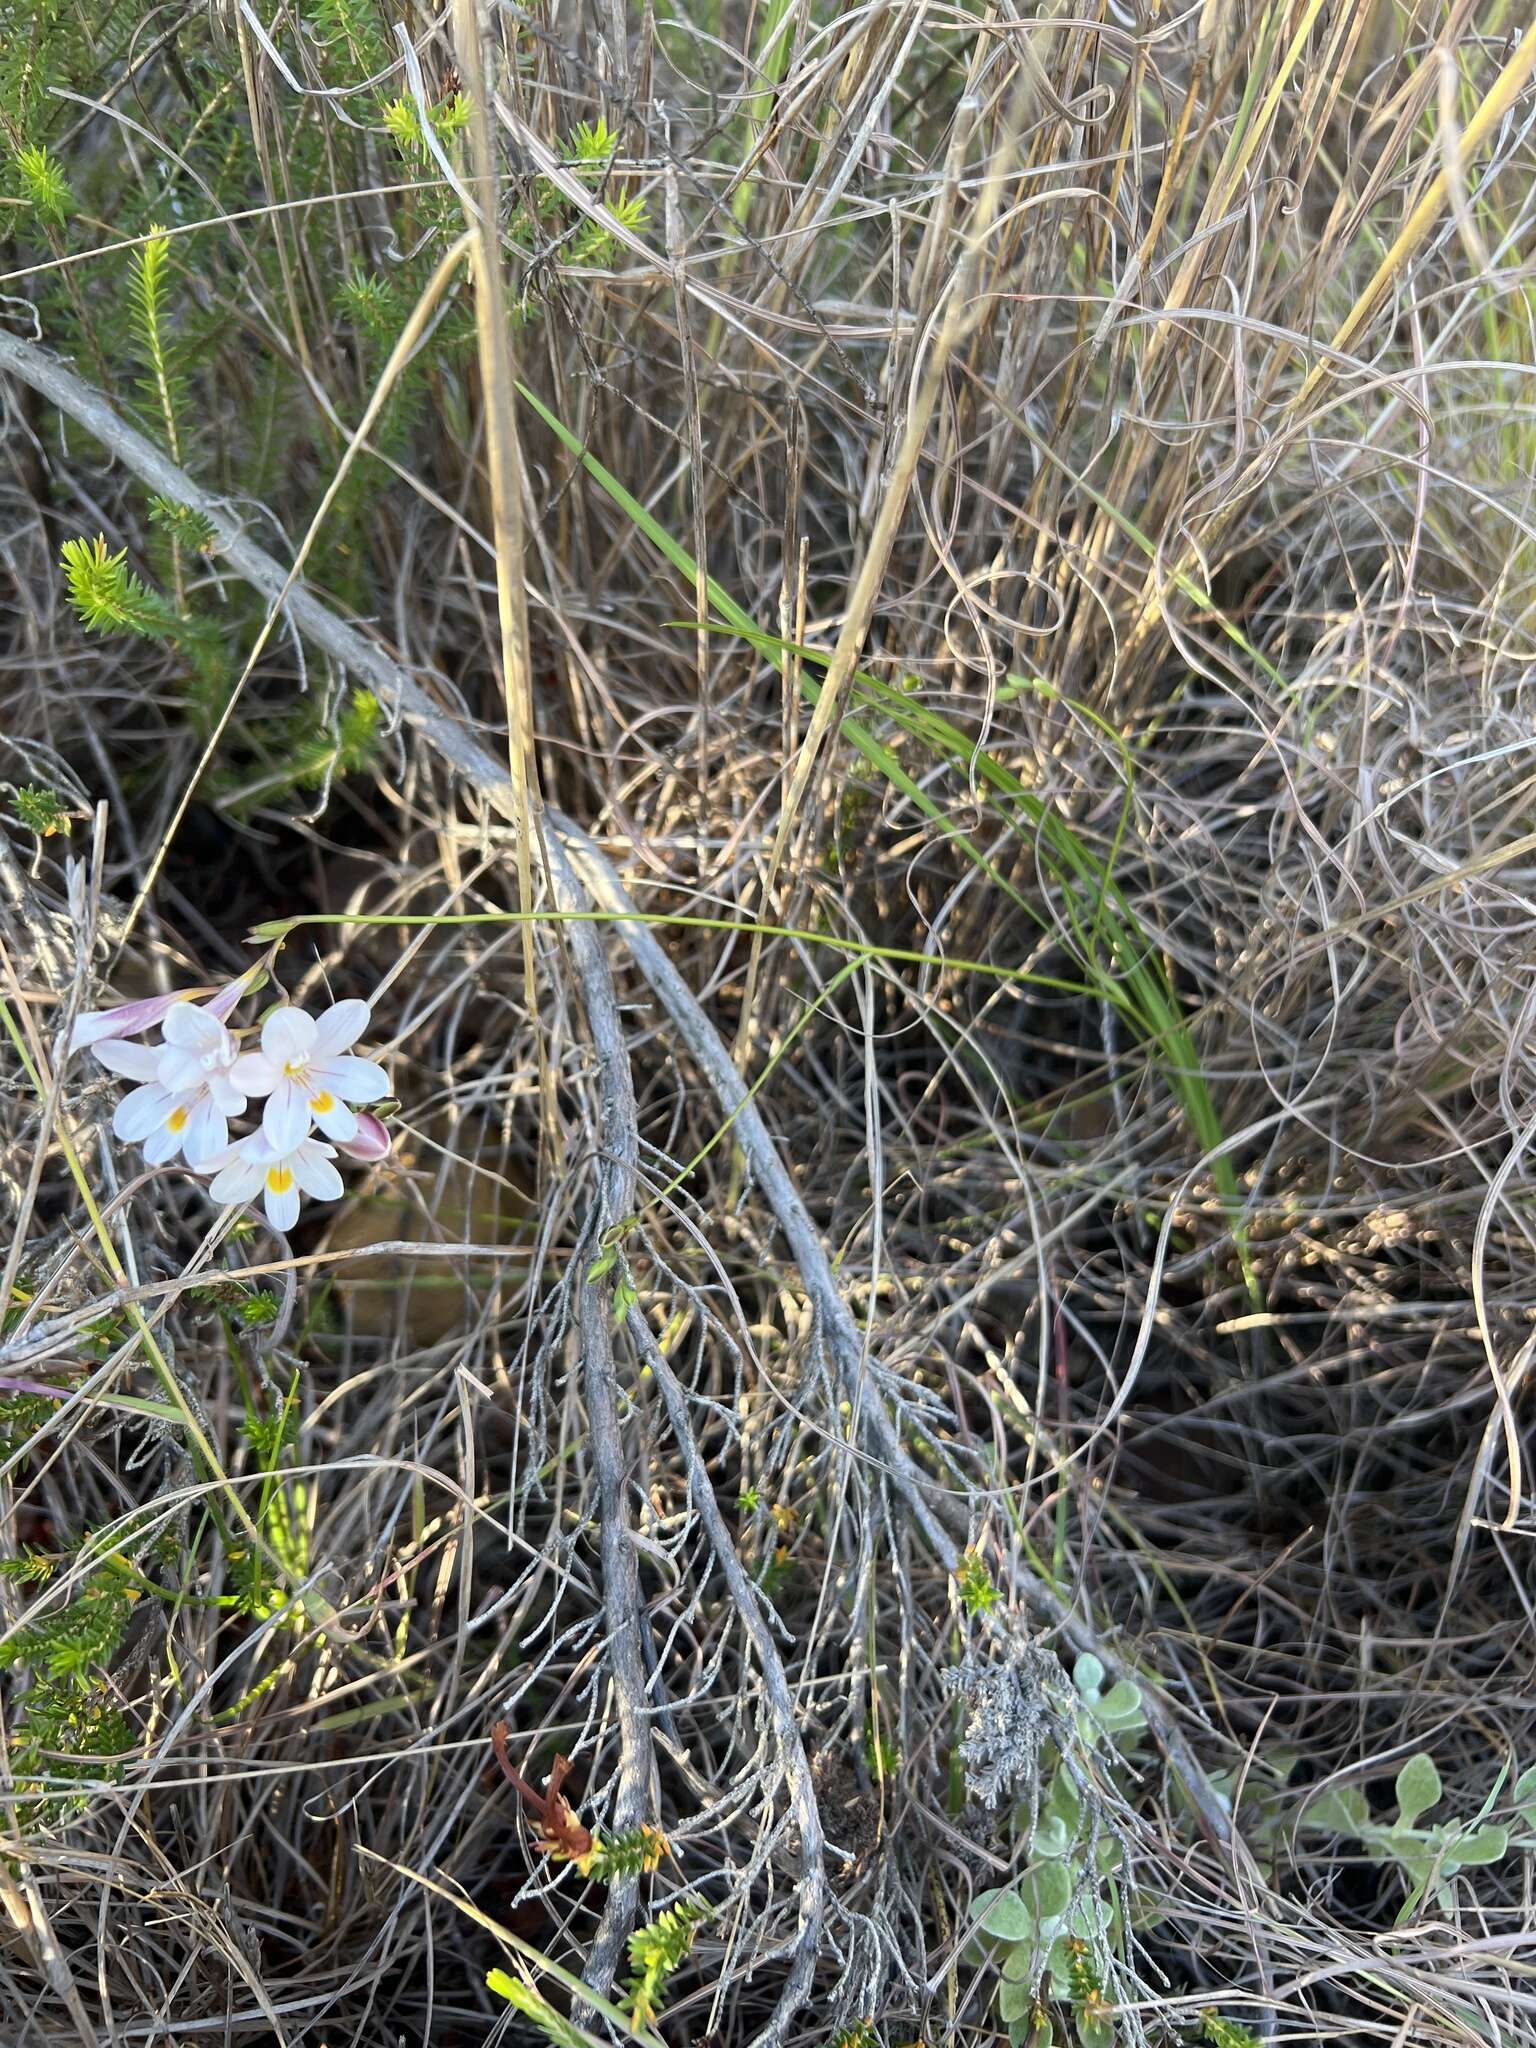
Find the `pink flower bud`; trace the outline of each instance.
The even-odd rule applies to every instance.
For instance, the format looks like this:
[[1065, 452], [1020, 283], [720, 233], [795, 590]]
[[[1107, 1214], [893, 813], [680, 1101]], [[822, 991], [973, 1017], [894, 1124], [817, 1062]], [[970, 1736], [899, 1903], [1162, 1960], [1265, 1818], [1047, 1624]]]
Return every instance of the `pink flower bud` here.
[[203, 1006], [211, 1016], [221, 1023], [226, 1021], [244, 995], [250, 988], [260, 971], [259, 967], [253, 967], [244, 974], [221, 989]]
[[377, 1163], [389, 1154], [392, 1144], [391, 1133], [378, 1117], [361, 1109], [357, 1114], [358, 1130], [349, 1141], [336, 1140], [336, 1151], [355, 1161], [367, 1164]]
[[75, 1052], [105, 1039], [135, 1036], [159, 1022], [173, 1005], [185, 999], [184, 992], [178, 991], [122, 1005], [102, 1012], [84, 1013], [76, 1017], [69, 1043], [69, 1052]]

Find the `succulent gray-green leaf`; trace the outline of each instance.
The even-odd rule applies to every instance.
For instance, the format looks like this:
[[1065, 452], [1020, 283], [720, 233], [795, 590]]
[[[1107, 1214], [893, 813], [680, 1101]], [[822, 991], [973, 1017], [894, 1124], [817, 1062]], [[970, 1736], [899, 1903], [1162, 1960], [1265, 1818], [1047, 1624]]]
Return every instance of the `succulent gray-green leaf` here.
[[1100, 1892], [1088, 1891], [1072, 1907], [1067, 1923], [1068, 1933], [1080, 1940], [1096, 1945], [1104, 1940], [1110, 1927], [1112, 1908]]
[[1039, 1975], [1040, 1944], [1030, 1939], [1008, 1947], [1004, 1953], [1001, 1965], [1001, 1977], [1010, 1982], [1025, 1980], [1033, 1983]]
[[982, 1932], [1005, 1941], [1027, 1941], [1033, 1938], [1035, 1931], [1034, 1919], [1023, 1899], [1015, 1891], [1002, 1891], [992, 1899], [978, 1923]]
[[1063, 1765], [1055, 1773], [1044, 1810], [1047, 1815], [1060, 1820], [1069, 1837], [1075, 1836], [1080, 1823], [1082, 1806], [1080, 1793], [1068, 1770]]
[[1123, 1860], [1124, 1853], [1121, 1843], [1112, 1835], [1105, 1834], [1100, 1836], [1094, 1847], [1093, 1859], [1096, 1870], [1101, 1875], [1110, 1875], [1118, 1870]]
[[1047, 1861], [1038, 1868], [1031, 1880], [1034, 1896], [1033, 1903], [1037, 1919], [1043, 1924], [1057, 1920], [1066, 1913], [1071, 1902], [1073, 1888], [1071, 1875], [1066, 1865], [1059, 1861]]
[[1441, 1799], [1443, 1788], [1439, 1773], [1432, 1758], [1426, 1753], [1420, 1752], [1409, 1758], [1398, 1772], [1395, 1784], [1399, 1813], [1394, 1826], [1399, 1829], [1412, 1829], [1421, 1815]]
[[1073, 1682], [1081, 1696], [1090, 1701], [1096, 1701], [1101, 1690], [1106, 1673], [1101, 1660], [1091, 1652], [1083, 1652], [1076, 1660], [1073, 1670]]
[[1081, 2048], [1114, 2048], [1114, 2033], [1109, 2021], [1080, 2014], [1076, 2017], [1076, 2031]]
[[1071, 1835], [1065, 1822], [1057, 1815], [1049, 1814], [1043, 1817], [1032, 1838], [1031, 1849], [1034, 1856], [1052, 1859], [1062, 1859], [1069, 1855], [1071, 1847]]
[[996, 2003], [999, 2014], [1006, 2022], [1028, 2017], [1034, 2002], [1034, 1989], [1029, 1982], [1013, 1982], [1005, 1980], [999, 1987]]
[[1110, 1728], [1119, 1728], [1143, 1721], [1141, 1689], [1130, 1680], [1121, 1680], [1097, 1701], [1096, 1711]]

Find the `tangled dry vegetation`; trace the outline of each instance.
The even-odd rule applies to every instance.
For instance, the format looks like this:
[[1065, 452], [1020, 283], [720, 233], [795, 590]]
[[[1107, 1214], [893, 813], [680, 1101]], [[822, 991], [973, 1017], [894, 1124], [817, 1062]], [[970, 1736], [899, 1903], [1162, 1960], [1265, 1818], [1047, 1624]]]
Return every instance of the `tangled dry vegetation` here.
[[[4, 1212], [0, 1422], [6, 1781], [0, 2003], [5, 2041], [460, 2048], [494, 2039], [699, 2044], [1515, 2043], [1535, 2039], [1536, 1700], [1529, 1565], [1536, 987], [1533, 29], [1509, 0], [1204, 0], [1203, 6], [538, 0], [484, 18], [354, 1], [158, 9], [5, 7], [3, 906]], [[111, 1139], [112, 1081], [65, 1047], [77, 1011], [239, 974], [267, 947], [290, 998], [364, 997], [395, 1092], [391, 1152], [285, 1236]]]

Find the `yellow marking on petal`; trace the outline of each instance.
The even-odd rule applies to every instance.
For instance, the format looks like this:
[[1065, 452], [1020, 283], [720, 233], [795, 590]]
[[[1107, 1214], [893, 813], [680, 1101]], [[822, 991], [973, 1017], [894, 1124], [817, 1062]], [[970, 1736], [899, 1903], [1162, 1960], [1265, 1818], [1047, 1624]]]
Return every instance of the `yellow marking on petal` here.
[[171, 1112], [167, 1120], [167, 1128], [171, 1134], [179, 1135], [186, 1126], [189, 1120], [189, 1112], [183, 1107], [176, 1107]]
[[319, 1094], [309, 1099], [309, 1106], [312, 1112], [318, 1115], [326, 1114], [336, 1106], [336, 1099], [327, 1091], [322, 1090]]
[[288, 1167], [279, 1165], [269, 1168], [266, 1175], [266, 1186], [273, 1194], [284, 1194], [292, 1188], [294, 1181], [293, 1173]]

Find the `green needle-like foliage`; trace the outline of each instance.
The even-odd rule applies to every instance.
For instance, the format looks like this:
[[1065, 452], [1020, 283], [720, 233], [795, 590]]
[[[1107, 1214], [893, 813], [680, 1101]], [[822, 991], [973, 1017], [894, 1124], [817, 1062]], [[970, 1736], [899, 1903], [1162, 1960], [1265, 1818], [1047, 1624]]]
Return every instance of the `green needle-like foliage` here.
[[646, 1927], [637, 1930], [629, 1937], [629, 1952], [633, 1971], [626, 1988], [625, 2005], [632, 2018], [644, 2025], [652, 2024], [660, 2014], [668, 1980], [690, 1951], [699, 1927], [709, 1918], [707, 1909], [695, 1901], [684, 1900], [664, 1911]]
[[587, 2048], [588, 2037], [555, 2009], [537, 1992], [499, 1969], [488, 1972], [486, 1983], [517, 2012], [534, 2025], [555, 2048]]
[[131, 263], [129, 293], [135, 335], [147, 372], [141, 386], [158, 407], [171, 453], [178, 463], [181, 459], [181, 438], [177, 421], [185, 398], [184, 388], [172, 369], [165, 325], [165, 305], [169, 263], [169, 236], [163, 228], [152, 227], [144, 244]]
[[126, 548], [110, 554], [104, 537], [99, 535], [94, 540], [74, 539], [64, 542], [62, 557], [70, 601], [87, 630], [101, 633], [126, 632], [148, 639], [175, 638], [179, 622], [172, 606], [128, 569]]
[[1236, 2022], [1225, 2019], [1212, 2009], [1201, 2015], [1201, 2038], [1216, 2048], [1258, 2048], [1258, 2038], [1252, 2031]]
[[14, 163], [25, 195], [33, 209], [45, 223], [56, 229], [62, 228], [68, 215], [74, 211], [75, 203], [69, 184], [61, 167], [46, 145], [23, 146], [15, 154]]

